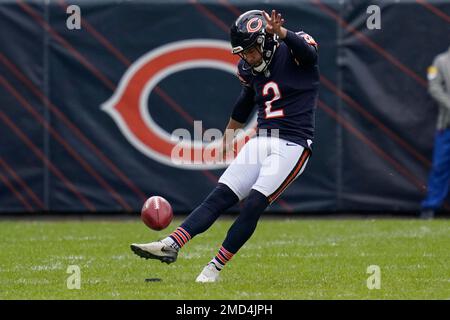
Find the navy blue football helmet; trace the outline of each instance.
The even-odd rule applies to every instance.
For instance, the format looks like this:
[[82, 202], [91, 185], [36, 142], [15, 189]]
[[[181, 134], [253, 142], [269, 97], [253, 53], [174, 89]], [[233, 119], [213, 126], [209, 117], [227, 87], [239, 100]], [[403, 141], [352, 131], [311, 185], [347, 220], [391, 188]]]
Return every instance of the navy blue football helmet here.
[[269, 65], [273, 57], [278, 44], [277, 36], [266, 32], [266, 21], [261, 10], [252, 10], [246, 12], [239, 16], [237, 20], [233, 24], [230, 29], [230, 37], [232, 48], [232, 54], [239, 54], [243, 58], [242, 52], [252, 47], [256, 47], [260, 52], [262, 56], [262, 61], [260, 65], [251, 67], [247, 62], [247, 69], [253, 68], [252, 69], [257, 72], [264, 72]]

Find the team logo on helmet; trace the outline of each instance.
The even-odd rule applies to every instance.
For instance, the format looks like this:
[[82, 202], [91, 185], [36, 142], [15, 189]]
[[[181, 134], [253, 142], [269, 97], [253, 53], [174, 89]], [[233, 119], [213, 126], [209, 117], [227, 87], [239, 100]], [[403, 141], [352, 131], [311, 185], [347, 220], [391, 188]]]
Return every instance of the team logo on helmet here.
[[[256, 32], [260, 30], [263, 24], [262, 20], [260, 18], [256, 17], [250, 19], [247, 23], [246, 27], [248, 32], [252, 33]], [[255, 23], [256, 21], [256, 25]]]
[[[229, 53], [229, 43], [224, 41], [210, 40], [186, 40], [164, 45], [149, 52], [132, 64], [121, 79], [118, 87], [111, 98], [102, 105], [102, 109], [111, 116], [125, 137], [134, 147], [147, 156], [164, 164], [185, 169], [217, 169], [227, 167], [227, 163], [211, 163], [204, 160], [204, 152], [208, 145], [202, 141], [188, 144], [187, 150], [182, 150], [193, 160], [186, 163], [179, 164], [173, 157], [173, 149], [179, 147], [179, 141], [175, 141], [172, 135], [158, 125], [153, 119], [151, 113], [152, 106], [148, 104], [148, 98], [150, 94], [160, 81], [174, 73], [193, 68], [209, 68], [218, 69], [235, 75], [238, 58]], [[255, 123], [251, 123], [247, 128], [253, 128]], [[200, 164], [197, 158], [200, 154]]]

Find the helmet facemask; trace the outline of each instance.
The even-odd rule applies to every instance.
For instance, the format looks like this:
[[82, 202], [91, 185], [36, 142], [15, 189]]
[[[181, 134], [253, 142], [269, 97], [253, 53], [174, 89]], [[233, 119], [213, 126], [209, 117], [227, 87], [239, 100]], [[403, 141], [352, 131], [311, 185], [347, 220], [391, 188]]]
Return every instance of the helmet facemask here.
[[[273, 57], [278, 43], [276, 35], [267, 35], [263, 29], [256, 39], [255, 43], [251, 46], [245, 49], [240, 48], [236, 48], [233, 53], [238, 54], [246, 63], [243, 69], [251, 69], [253, 73], [261, 73], [266, 71]], [[244, 51], [248, 50], [251, 48], [255, 48], [260, 53], [261, 57], [261, 63], [256, 66], [252, 66], [246, 59], [245, 56]]]

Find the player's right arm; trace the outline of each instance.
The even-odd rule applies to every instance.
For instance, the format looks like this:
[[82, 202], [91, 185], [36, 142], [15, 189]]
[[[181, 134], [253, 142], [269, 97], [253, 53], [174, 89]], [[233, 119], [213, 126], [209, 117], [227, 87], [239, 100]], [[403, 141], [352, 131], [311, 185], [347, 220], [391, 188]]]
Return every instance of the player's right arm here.
[[238, 77], [241, 82], [242, 86], [241, 92], [236, 101], [230, 118], [224, 133], [222, 144], [223, 148], [222, 152], [225, 153], [229, 150], [232, 150], [233, 140], [235, 136], [236, 130], [243, 128], [253, 110], [254, 104], [255, 93], [248, 80], [247, 80], [238, 72]]
[[253, 109], [254, 103], [255, 93], [253, 88], [247, 86], [243, 86], [240, 94], [235, 103], [231, 117], [230, 119], [242, 124], [242, 127], [246, 123]]

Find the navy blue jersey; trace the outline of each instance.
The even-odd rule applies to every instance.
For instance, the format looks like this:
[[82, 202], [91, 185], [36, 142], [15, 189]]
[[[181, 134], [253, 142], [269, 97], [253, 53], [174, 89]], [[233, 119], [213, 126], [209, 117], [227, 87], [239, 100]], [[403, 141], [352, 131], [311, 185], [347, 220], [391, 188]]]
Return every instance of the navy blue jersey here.
[[231, 117], [238, 122], [245, 123], [252, 111], [255, 104], [258, 108], [258, 129], [278, 129], [280, 138], [297, 143], [309, 149], [308, 139], [312, 141], [314, 136], [315, 112], [317, 102], [319, 81], [319, 75], [317, 45], [312, 37], [305, 33], [288, 31], [287, 36], [278, 46], [266, 73], [260, 73], [252, 72], [247, 63], [241, 59], [238, 65], [238, 76], [243, 86], [241, 93], [236, 103]]

